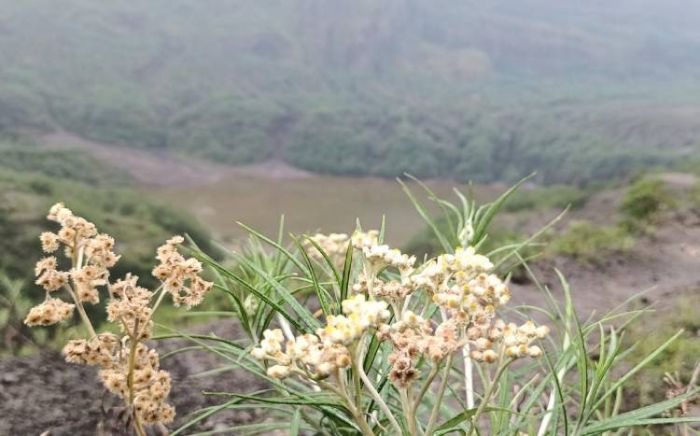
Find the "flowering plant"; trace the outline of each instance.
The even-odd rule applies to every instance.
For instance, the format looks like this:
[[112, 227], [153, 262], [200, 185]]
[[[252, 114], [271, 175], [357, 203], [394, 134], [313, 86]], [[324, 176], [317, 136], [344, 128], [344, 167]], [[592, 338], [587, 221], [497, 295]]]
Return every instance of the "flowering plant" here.
[[[75, 214], [59, 202], [51, 208], [47, 218], [60, 224], [58, 233], [45, 232], [40, 235], [43, 251], [50, 254], [62, 248], [69, 266], [62, 270], [57, 256], [48, 256], [38, 262], [35, 269], [36, 281], [46, 292], [45, 300], [30, 310], [24, 322], [29, 326], [46, 326], [70, 319], [76, 310], [88, 334], [86, 338], [71, 340], [62, 348], [67, 362], [99, 366], [100, 379], [106, 388], [123, 399], [134, 432], [140, 436], [146, 435], [145, 424], [163, 424], [172, 421], [176, 411], [166, 400], [172, 385], [169, 373], [161, 369], [157, 351], [144, 344], [153, 334], [153, 316], [167, 294], [172, 297], [175, 306], [184, 305], [189, 308], [200, 303], [213, 284], [200, 278], [202, 264], [194, 258], [187, 259], [178, 252], [178, 246], [185, 240], [179, 236], [173, 237], [158, 249], [156, 258], [160, 262], [153, 270], [153, 274], [162, 284], [153, 292], [137, 284], [138, 277], [128, 274], [122, 279], [111, 281], [110, 270], [121, 258], [113, 252], [114, 238], [98, 232], [94, 224]], [[98, 333], [85, 309], [85, 304], [95, 305], [100, 303], [100, 290], [107, 294], [107, 320], [118, 326], [119, 334], [108, 332]]]
[[450, 228], [440, 228], [409, 189], [405, 189], [445, 250], [443, 254], [422, 262], [383, 243], [384, 225], [380, 231], [294, 237], [291, 246], [284, 245], [281, 231], [276, 241], [248, 228], [252, 242], [248, 248], [232, 255], [237, 267], [227, 268], [200, 252], [196, 255], [217, 274], [215, 287], [228, 295], [234, 311], [248, 337], [248, 342], [206, 335], [184, 335], [199, 346], [229, 361], [221, 370], [239, 367], [267, 382], [270, 388], [256, 393], [218, 392], [204, 393], [230, 398], [219, 406], [200, 411], [174, 433], [179, 434], [214, 413], [229, 408], [267, 409], [270, 417], [265, 422], [238, 426], [227, 430], [253, 434], [281, 429], [318, 434], [408, 435], [477, 434], [593, 434], [635, 426], [694, 423], [699, 418], [662, 415], [688, 401], [698, 390], [691, 389], [662, 403], [623, 413], [621, 406], [626, 382], [673, 341], [676, 335], [619, 378], [614, 371], [626, 353], [619, 338], [627, 323], [642, 313], [616, 311], [583, 325], [578, 320], [566, 281], [561, 277], [563, 306], [548, 288], [540, 285], [546, 308], [513, 307], [509, 309], [508, 269], [514, 260], [530, 271], [520, 253], [539, 233], [528, 240], [481, 253], [489, 224], [515, 187], [493, 202], [481, 207], [458, 192], [460, 203], [456, 205], [437, 197], [425, 186], [427, 194], [441, 208]]

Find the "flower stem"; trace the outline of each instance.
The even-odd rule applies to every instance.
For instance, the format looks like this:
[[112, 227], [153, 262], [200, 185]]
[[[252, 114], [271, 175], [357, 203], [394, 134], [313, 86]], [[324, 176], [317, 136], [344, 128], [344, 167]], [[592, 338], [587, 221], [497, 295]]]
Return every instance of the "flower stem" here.
[[134, 408], [134, 377], [136, 358], [136, 350], [138, 342], [134, 337], [130, 337], [130, 348], [128, 366], [127, 384], [129, 391], [129, 405], [134, 421], [134, 428], [138, 436], [145, 436], [145, 432], [140, 421], [140, 419]]
[[432, 384], [433, 380], [437, 376], [440, 366], [438, 361], [433, 367], [415, 400], [413, 403], [412, 412], [413, 416], [415, 416], [417, 412], [423, 397]]
[[336, 370], [335, 375], [338, 381], [340, 388], [340, 390], [327, 383], [321, 382], [321, 386], [334, 392], [339, 396], [349, 410], [363, 435], [368, 436], [374, 436], [374, 434], [362, 411], [362, 406], [354, 404], [349, 396], [346, 383], [344, 379], [345, 374], [339, 370]]
[[357, 371], [370, 394], [383, 412], [389, 420], [397, 435], [403, 434], [401, 427], [391, 411], [380, 395], [376, 390], [369, 379], [363, 368], [362, 353], [358, 353], [355, 363]]
[[473, 379], [473, 367], [472, 360], [470, 357], [470, 348], [468, 342], [462, 349], [464, 360], [464, 374], [465, 382], [466, 404], [468, 409], [474, 408], [474, 402]]
[[439, 412], [440, 407], [444, 393], [446, 389], [449, 378], [451, 367], [452, 369], [453, 354], [450, 354], [447, 359], [443, 376], [441, 383], [438, 390], [437, 397], [432, 410], [426, 430], [425, 434], [430, 435], [436, 423]]
[[75, 304], [82, 321], [86, 328], [89, 332], [91, 339], [97, 336], [96, 332], [90, 320], [85, 311], [83, 306], [69, 284], [65, 284], [64, 287], [71, 297]]
[[401, 402], [402, 404], [402, 409], [406, 420], [408, 424], [408, 434], [411, 436], [417, 436], [416, 423], [415, 417], [413, 414], [413, 409], [408, 397], [407, 389], [408, 388], [404, 387], [399, 389]]
[[503, 374], [505, 370], [515, 359], [508, 359], [504, 364], [500, 365], [498, 370], [494, 378], [490, 384], [480, 403], [480, 404], [475, 413], [472, 417], [470, 430], [468, 434], [470, 436], [474, 433], [479, 418], [483, 413], [488, 405], [490, 399], [494, 392], [500, 378]]

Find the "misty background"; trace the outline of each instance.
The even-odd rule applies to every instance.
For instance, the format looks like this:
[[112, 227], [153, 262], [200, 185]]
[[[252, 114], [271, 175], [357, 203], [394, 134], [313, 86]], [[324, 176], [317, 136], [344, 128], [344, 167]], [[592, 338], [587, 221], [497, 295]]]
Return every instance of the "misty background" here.
[[571, 2], [519, 0], [493, 2], [441, 0], [428, 2], [414, 0], [182, 1], [114, 2], [29, 0], [0, 2], [0, 129], [8, 137], [62, 130], [99, 142], [157, 151], [166, 151], [236, 165], [273, 160], [311, 171], [331, 174], [395, 176], [408, 172], [420, 177], [483, 181], [513, 181], [536, 170], [539, 182], [585, 184], [597, 179], [619, 177], [642, 167], [675, 165], [697, 154], [700, 128], [700, 4], [694, 1], [599, 1]]
[[[269, 234], [277, 234], [282, 213], [288, 232], [351, 232], [358, 218], [366, 227], [377, 227], [386, 216], [389, 242], [400, 245], [416, 240], [421, 248], [431, 240], [422, 223], [394, 178], [408, 173], [427, 181], [438, 194], [450, 195], [452, 186], [475, 190], [481, 199], [491, 198], [521, 177], [537, 172], [519, 208], [560, 210], [568, 205], [583, 205], [594, 190], [616, 189], [648, 171], [698, 171], [700, 157], [700, 3], [693, 1], [598, 1], [508, 0], [495, 2], [462, 0], [298, 0], [294, 1], [180, 0], [122, 1], [62, 0], [0, 1], [0, 252], [0, 269], [22, 277], [35, 257], [35, 235], [45, 228], [45, 209], [60, 199], [119, 239], [125, 260], [119, 267], [131, 272], [150, 262], [153, 248], [171, 233], [188, 233], [205, 246], [212, 239], [234, 247], [246, 234], [238, 220]], [[510, 236], [532, 229], [519, 214]], [[585, 216], [606, 216], [607, 198]]]

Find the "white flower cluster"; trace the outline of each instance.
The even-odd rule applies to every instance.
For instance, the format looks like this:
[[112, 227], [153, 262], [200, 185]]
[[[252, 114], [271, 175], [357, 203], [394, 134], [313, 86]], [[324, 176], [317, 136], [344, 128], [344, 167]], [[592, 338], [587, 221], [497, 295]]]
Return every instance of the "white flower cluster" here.
[[[327, 235], [318, 233], [313, 236], [309, 237], [309, 239], [317, 244], [330, 258], [335, 260], [338, 264], [343, 259], [350, 243], [350, 237], [344, 233], [332, 233]], [[311, 241], [305, 240], [303, 244], [312, 257], [321, 260], [323, 257]]]
[[309, 255], [319, 260], [323, 260], [323, 256], [318, 250], [314, 243], [324, 251], [327, 256], [335, 262], [337, 266], [342, 266], [350, 243], [356, 250], [361, 250], [365, 247], [373, 246], [377, 244], [379, 232], [375, 230], [371, 230], [367, 232], [356, 230], [351, 237], [344, 233], [335, 233], [327, 234], [318, 233], [310, 237], [304, 241], [304, 246]]
[[271, 360], [278, 363], [268, 369], [268, 375], [275, 378], [285, 378], [294, 373], [313, 379], [326, 377], [338, 368], [346, 368], [351, 362], [347, 347], [357, 340], [370, 328], [377, 328], [391, 316], [386, 303], [379, 301], [367, 301], [363, 295], [357, 295], [341, 303], [345, 315], [329, 316], [326, 326], [318, 329], [316, 335], [306, 334], [287, 341], [283, 350], [284, 336], [280, 329], [266, 330], [259, 346], [250, 352], [258, 360]]
[[465, 249], [459, 247], [454, 254], [445, 254], [432, 261], [417, 274], [412, 277], [413, 283], [417, 286], [423, 287], [431, 293], [434, 302], [453, 317], [465, 324], [469, 323], [483, 325], [488, 325], [495, 315], [496, 308], [508, 302], [510, 298], [510, 291], [500, 278], [494, 274], [487, 274], [494, 266], [487, 257], [477, 254], [472, 246]]
[[383, 268], [388, 267], [393, 267], [398, 269], [404, 274], [412, 272], [413, 266], [416, 260], [415, 257], [401, 253], [398, 249], [393, 249], [386, 245], [372, 245], [368, 246], [364, 246], [362, 249], [364, 256], [371, 268], [372, 272], [377, 273]]
[[252, 350], [251, 354], [258, 360], [271, 360], [277, 363], [266, 370], [268, 375], [274, 378], [283, 379], [295, 373], [314, 380], [327, 377], [338, 368], [344, 368], [350, 365], [350, 358], [348, 350], [344, 346], [335, 344], [323, 344], [317, 336], [309, 334], [302, 335], [284, 342], [284, 335], [280, 329], [264, 331], [264, 339], [260, 342], [260, 346]]
[[363, 294], [358, 294], [342, 302], [342, 308], [344, 315], [328, 316], [326, 326], [318, 330], [317, 333], [324, 343], [348, 345], [360, 338], [365, 331], [372, 327], [376, 328], [381, 324], [388, 320], [391, 314], [387, 308], [387, 303], [380, 301], [367, 301]]
[[354, 248], [358, 250], [362, 250], [366, 247], [374, 246], [378, 244], [379, 236], [379, 231], [375, 230], [370, 230], [366, 232], [361, 231], [357, 230], [351, 238], [351, 242]]
[[382, 329], [382, 338], [392, 340], [393, 346], [391, 380], [403, 386], [417, 376], [413, 361], [419, 353], [424, 353], [434, 360], [439, 360], [467, 343], [471, 345], [473, 359], [491, 363], [498, 359], [498, 352], [494, 349], [496, 344], [503, 349], [505, 355], [512, 358], [527, 356], [536, 357], [542, 354], [542, 350], [531, 342], [545, 337], [548, 331], [547, 327], [537, 327], [530, 321], [519, 327], [495, 319], [497, 308], [507, 303], [511, 297], [508, 287], [498, 276], [492, 273], [494, 265], [487, 257], [477, 253], [473, 247], [459, 248], [452, 254], [444, 254], [413, 270], [413, 260], [385, 246], [368, 246], [362, 250], [369, 265], [394, 266], [401, 272], [400, 280], [383, 280], [372, 274], [380, 269], [369, 268], [370, 277], [362, 276], [353, 288], [356, 292], [367, 292], [376, 298], [395, 301], [419, 291], [425, 291], [440, 308], [445, 318], [433, 333], [429, 324], [410, 311], [404, 312], [403, 318], [392, 325]]
[[498, 353], [493, 349], [494, 345], [498, 344], [502, 345], [505, 356], [512, 358], [531, 357], [535, 358], [541, 356], [543, 352], [539, 346], [531, 344], [536, 340], [545, 338], [549, 332], [548, 326], [536, 326], [533, 321], [528, 321], [519, 326], [514, 323], [510, 323], [506, 324], [503, 320], [497, 319], [493, 324], [485, 333], [476, 326], [468, 330], [468, 334], [474, 347], [471, 352], [471, 357], [476, 361], [495, 362], [498, 358]]

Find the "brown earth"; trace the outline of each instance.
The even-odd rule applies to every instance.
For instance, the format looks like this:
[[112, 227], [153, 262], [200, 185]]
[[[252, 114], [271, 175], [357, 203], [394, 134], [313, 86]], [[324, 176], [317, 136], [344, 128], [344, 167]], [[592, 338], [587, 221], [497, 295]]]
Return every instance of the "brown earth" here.
[[[43, 434], [53, 436], [92, 435], [124, 435], [124, 419], [119, 399], [106, 392], [97, 379], [96, 368], [66, 363], [58, 352], [45, 352], [37, 356], [0, 360], [0, 435], [36, 435]], [[231, 370], [211, 376], [197, 377], [200, 373], [222, 366], [222, 362], [209, 353], [181, 353], [163, 359], [160, 366], [171, 373], [173, 388], [169, 398], [177, 412], [176, 420], [167, 427], [174, 430], [189, 420], [188, 416], [197, 410], [222, 403], [221, 397], [205, 396], [202, 391], [248, 393], [264, 388], [263, 384], [240, 370]], [[261, 419], [261, 414], [254, 409], [221, 411], [187, 430], [186, 434], [200, 431], [223, 430], [241, 424]], [[219, 322], [213, 325], [215, 334], [231, 338], [236, 337], [241, 333], [232, 322]], [[161, 354], [190, 344], [181, 340], [161, 341], [156, 347]], [[154, 427], [150, 433], [154, 435], [164, 434]], [[200, 329], [205, 334], [212, 329]]]
[[[570, 285], [573, 299], [580, 314], [584, 316], [612, 309], [635, 295], [641, 294], [640, 301], [662, 310], [671, 307], [680, 295], [691, 293], [698, 295], [700, 291], [700, 210], [686, 210], [667, 212], [656, 225], [652, 235], [638, 237], [631, 249], [626, 253], [607, 254], [593, 262], [583, 262], [563, 256], [534, 263], [533, 268], [544, 284], [548, 285], [557, 297], [563, 296], [555, 268], [563, 273]], [[625, 189], [610, 189], [594, 194], [581, 210], [569, 213], [557, 227], [564, 228], [571, 220], [587, 220], [599, 225], [613, 225], [618, 218], [619, 204]], [[658, 176], [675, 192], [682, 193], [695, 186], [698, 178], [689, 174], [668, 173]], [[533, 283], [511, 285], [515, 302], [531, 304], [543, 302], [541, 294]], [[521, 225], [531, 234], [557, 215], [551, 212], [537, 214]]]
[[50, 148], [83, 150], [91, 154], [103, 162], [127, 173], [140, 185], [155, 186], [191, 186], [204, 185], [235, 177], [262, 176], [273, 179], [295, 179], [313, 176], [312, 174], [293, 167], [277, 159], [256, 164], [236, 167], [190, 157], [182, 157], [166, 152], [154, 152], [131, 147], [103, 143], [86, 139], [65, 131], [57, 131], [52, 133], [43, 135], [39, 138], [43, 145]]

